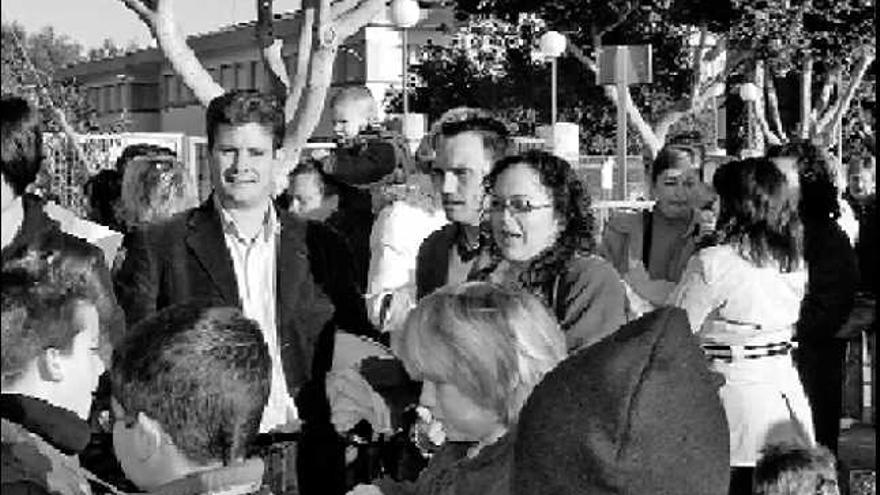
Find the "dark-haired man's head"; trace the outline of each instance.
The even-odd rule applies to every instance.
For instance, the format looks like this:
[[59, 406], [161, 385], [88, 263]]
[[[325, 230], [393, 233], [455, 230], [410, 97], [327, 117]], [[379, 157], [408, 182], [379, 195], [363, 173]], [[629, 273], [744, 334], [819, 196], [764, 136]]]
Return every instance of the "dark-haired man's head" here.
[[790, 186], [798, 196], [798, 212], [803, 220], [808, 221], [818, 219], [839, 218], [841, 214], [838, 199], [838, 173], [836, 161], [825, 148], [815, 143], [808, 141], [795, 141], [786, 144], [774, 146], [768, 149], [767, 155], [785, 175]]
[[697, 148], [684, 145], [671, 145], [663, 147], [650, 165], [651, 187], [652, 196], [656, 200], [657, 210], [667, 218], [672, 219], [686, 219], [691, 214], [694, 203], [694, 197], [700, 181], [699, 174], [701, 159]]
[[276, 153], [281, 147], [284, 131], [283, 103], [273, 95], [253, 91], [237, 90], [225, 93], [211, 101], [207, 110], [207, 132], [214, 190], [221, 205], [230, 210], [244, 210], [265, 209], [274, 193], [277, 171]]
[[323, 172], [320, 162], [316, 160], [308, 160], [300, 163], [291, 173], [289, 181], [290, 211], [296, 215], [304, 218], [322, 221], [326, 220], [338, 207], [338, 194], [336, 194], [332, 184], [328, 183], [329, 179]]
[[142, 489], [149, 490], [194, 472], [230, 464], [244, 459], [246, 450], [257, 435], [261, 417], [269, 394], [270, 375], [268, 350], [257, 323], [244, 317], [238, 309], [212, 306], [200, 303], [188, 303], [169, 307], [136, 325], [115, 351], [111, 369], [114, 403], [114, 450], [128, 478]]
[[4, 213], [14, 201], [24, 193], [28, 185], [35, 181], [42, 161], [42, 138], [37, 110], [21, 97], [4, 94], [0, 100], [0, 156], [0, 177], [2, 177], [2, 197], [0, 197], [0, 204]]
[[116, 230], [123, 230], [119, 220], [118, 207], [121, 197], [122, 175], [115, 169], [103, 169], [88, 179], [83, 187], [88, 205], [88, 219]]
[[105, 331], [115, 310], [115, 304], [102, 281], [92, 258], [67, 252], [30, 250], [19, 258], [4, 262], [2, 280], [2, 392], [20, 394], [41, 399], [55, 406], [72, 411], [84, 419], [88, 416], [94, 391], [104, 370], [103, 350], [108, 349]]
[[837, 481], [836, 460], [829, 450], [821, 446], [812, 448], [795, 445], [771, 445], [764, 449], [755, 469], [755, 495], [836, 495], [840, 493]]
[[431, 170], [435, 187], [442, 196], [443, 206], [449, 220], [467, 224], [476, 225], [479, 221], [483, 198], [483, 179], [490, 171], [493, 163], [505, 155], [509, 144], [507, 127], [485, 111], [477, 109], [457, 109], [454, 114], [441, 117], [436, 144], [436, 159]]

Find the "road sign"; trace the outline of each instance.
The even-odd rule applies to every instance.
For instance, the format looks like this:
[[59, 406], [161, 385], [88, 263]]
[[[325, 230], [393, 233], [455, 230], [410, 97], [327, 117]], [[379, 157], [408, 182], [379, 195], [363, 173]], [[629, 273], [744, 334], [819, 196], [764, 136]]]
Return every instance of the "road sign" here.
[[[597, 85], [613, 85], [618, 83], [621, 77], [625, 77], [627, 84], [652, 83], [652, 52], [651, 45], [604, 45], [600, 50], [597, 78]], [[618, 75], [618, 63], [626, 68], [623, 74]], [[622, 56], [623, 60], [617, 60]]]
[[623, 179], [620, 183], [620, 191], [617, 199], [628, 200], [626, 183], [627, 171], [626, 157], [627, 147], [627, 120], [624, 96], [630, 84], [652, 83], [651, 45], [614, 45], [601, 48], [598, 67], [597, 84], [602, 85], [615, 85], [617, 89], [617, 152], [618, 160]]

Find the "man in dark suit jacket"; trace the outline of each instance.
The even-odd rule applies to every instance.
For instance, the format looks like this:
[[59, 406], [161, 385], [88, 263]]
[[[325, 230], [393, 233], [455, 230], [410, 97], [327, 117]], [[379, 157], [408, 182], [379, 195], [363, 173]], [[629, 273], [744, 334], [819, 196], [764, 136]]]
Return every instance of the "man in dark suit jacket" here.
[[443, 206], [450, 223], [430, 235], [420, 246], [416, 264], [416, 290], [418, 300], [447, 283], [459, 283], [465, 281], [480, 246], [480, 219], [483, 197], [483, 179], [489, 172], [494, 162], [505, 156], [508, 146], [508, 133], [504, 124], [493, 118], [488, 111], [477, 109], [466, 109], [440, 118], [442, 123], [437, 138], [436, 160], [431, 171], [435, 186], [442, 195]]
[[[276, 211], [271, 200], [278, 163], [276, 155], [283, 136], [283, 107], [271, 96], [251, 91], [232, 91], [214, 99], [207, 109], [207, 129], [214, 193], [205, 203], [163, 222], [132, 232], [126, 240], [127, 255], [116, 281], [117, 294], [131, 324], [169, 305], [194, 299], [213, 300], [220, 304], [241, 308], [245, 316], [259, 322], [269, 346], [273, 372], [273, 385], [261, 425], [261, 434], [288, 428], [295, 414], [303, 421], [303, 439], [320, 438], [314, 444], [339, 444], [329, 423], [329, 410], [323, 390], [323, 375], [331, 365], [335, 329], [375, 337], [375, 330], [368, 324], [364, 303], [354, 284], [349, 255], [342, 240], [325, 226], [295, 218], [287, 212]], [[301, 441], [299, 460], [310, 464], [299, 471], [307, 476], [319, 472], [311, 462], [338, 465], [342, 460], [340, 450], [304, 455]], [[300, 476], [301, 485], [312, 483]], [[303, 493], [309, 493], [307, 486], [300, 486]], [[295, 409], [291, 398], [297, 398]]]

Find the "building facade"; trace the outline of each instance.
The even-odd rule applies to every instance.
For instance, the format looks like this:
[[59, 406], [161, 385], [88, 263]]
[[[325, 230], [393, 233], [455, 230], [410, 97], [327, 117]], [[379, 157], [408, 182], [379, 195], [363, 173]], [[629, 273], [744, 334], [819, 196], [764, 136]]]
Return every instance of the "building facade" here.
[[[83, 87], [101, 125], [120, 124], [122, 128], [130, 132], [182, 133], [188, 136], [204, 136], [204, 110], [158, 48], [147, 48], [120, 56], [76, 64], [65, 68], [58, 74], [61, 79], [74, 80]], [[402, 71], [402, 32], [392, 25], [386, 14], [348, 39], [340, 49], [334, 66], [332, 86], [328, 98], [339, 88], [350, 85], [366, 85], [381, 103], [389, 88], [400, 88]], [[268, 86], [268, 74], [260, 55], [255, 34], [256, 21], [229, 26], [213, 32], [191, 36], [186, 40], [206, 69], [224, 89], [260, 89]], [[408, 46], [415, 50], [429, 40], [442, 43], [444, 28], [454, 23], [452, 12], [449, 8], [422, 9], [422, 18], [417, 26], [408, 30]], [[295, 71], [297, 41], [302, 19], [301, 13], [276, 16], [273, 28], [275, 35], [285, 41], [282, 55], [292, 79]], [[327, 106], [313, 137], [330, 136], [331, 126]]]

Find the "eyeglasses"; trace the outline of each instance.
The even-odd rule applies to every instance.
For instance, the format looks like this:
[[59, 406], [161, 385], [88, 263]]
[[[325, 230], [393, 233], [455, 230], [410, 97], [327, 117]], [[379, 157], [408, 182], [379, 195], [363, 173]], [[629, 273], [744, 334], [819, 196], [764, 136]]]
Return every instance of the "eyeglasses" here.
[[537, 204], [533, 204], [529, 199], [521, 197], [506, 198], [508, 199], [494, 198], [490, 199], [489, 210], [491, 212], [500, 213], [507, 209], [508, 209], [514, 214], [527, 214], [539, 209], [549, 208], [553, 207], [552, 203]]

